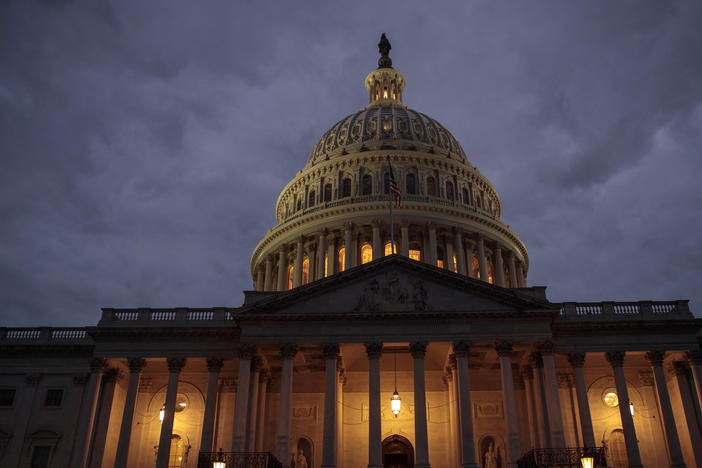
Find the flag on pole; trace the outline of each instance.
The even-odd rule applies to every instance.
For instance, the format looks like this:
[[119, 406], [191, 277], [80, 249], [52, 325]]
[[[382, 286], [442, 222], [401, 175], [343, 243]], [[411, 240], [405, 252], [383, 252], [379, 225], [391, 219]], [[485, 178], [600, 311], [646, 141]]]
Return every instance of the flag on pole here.
[[388, 182], [390, 191], [394, 198], [397, 207], [401, 207], [401, 193], [398, 185], [395, 179], [393, 171], [391, 166], [389, 156], [388, 158], [388, 168], [389, 180]]

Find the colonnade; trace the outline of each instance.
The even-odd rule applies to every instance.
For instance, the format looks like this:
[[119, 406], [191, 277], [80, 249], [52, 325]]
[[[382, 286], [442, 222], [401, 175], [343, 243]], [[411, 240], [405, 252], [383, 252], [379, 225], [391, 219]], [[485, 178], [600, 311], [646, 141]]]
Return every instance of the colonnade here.
[[[388, 253], [386, 248], [391, 238], [388, 225], [379, 220], [374, 220], [368, 225], [359, 226], [348, 221], [341, 229], [331, 230], [324, 228], [314, 234], [298, 237], [293, 243], [281, 245], [276, 252], [269, 255], [255, 269], [255, 289], [261, 291], [281, 291], [296, 287], [382, 257]], [[396, 234], [396, 253], [459, 273], [466, 276], [482, 279], [503, 287], [526, 287], [526, 265], [511, 248], [481, 234], [464, 231], [454, 226], [440, 226], [434, 223], [411, 223], [405, 219], [399, 222], [399, 230]], [[290, 266], [293, 273], [291, 283], [288, 278]], [[363, 251], [369, 247], [371, 255], [365, 256]]]
[[[521, 366], [530, 439], [532, 448], [562, 448], [566, 446], [554, 356], [554, 343], [546, 341], [539, 344], [527, 358], [528, 364]], [[255, 345], [244, 344], [239, 347], [239, 366], [231, 450], [235, 452], [250, 452], [263, 450], [263, 423], [269, 373], [263, 367]], [[452, 458], [463, 468], [477, 468], [468, 360], [471, 343], [467, 341], [455, 341], [446, 371], [450, 408]], [[88, 447], [92, 445], [92, 453], [101, 453], [106, 437], [104, 408], [96, 408], [97, 400], [110, 407], [115, 384], [121, 374], [114, 368], [106, 368], [106, 360], [96, 360], [87, 383], [92, 394], [79, 417], [79, 434], [90, 434], [89, 428], [94, 424], [93, 439], [77, 437], [72, 467], [98, 466], [95, 457], [88, 466]], [[322, 345], [325, 366], [322, 468], [332, 468], [338, 465], [339, 450], [341, 383], [345, 379], [338, 342]], [[498, 355], [503, 399], [507, 467], [516, 467], [517, 459], [530, 447], [521, 447], [513, 370], [513, 343], [501, 340], [493, 346]], [[368, 467], [383, 467], [382, 452], [380, 382], [380, 361], [383, 351], [383, 343], [372, 342], [364, 344], [369, 364]], [[415, 465], [424, 468], [430, 467], [428, 444], [424, 360], [427, 348], [427, 342], [411, 342], [409, 348], [413, 361], [414, 399]], [[280, 404], [275, 445], [277, 458], [287, 467], [290, 458], [293, 363], [298, 345], [288, 343], [281, 346]], [[671, 467], [685, 467], [670, 397], [663, 370], [664, 351], [652, 350], [645, 355], [652, 369]], [[626, 357], [625, 351], [611, 351], [604, 354], [613, 371], [629, 467], [643, 466], [632, 415], [629, 408], [630, 399], [623, 368]], [[128, 358], [129, 378], [120, 428], [115, 468], [126, 467], [139, 380], [147, 361], [141, 358]], [[186, 363], [185, 357], [167, 358], [169, 373], [156, 467], [167, 468], [173, 427], [179, 376]], [[576, 395], [582, 445], [588, 447], [596, 447], [584, 373], [585, 352], [568, 353]], [[213, 440], [219, 374], [223, 365], [222, 358], [212, 357], [207, 359], [208, 376], [200, 446], [200, 452], [214, 451]], [[696, 395], [689, 391], [687, 381], [679, 380], [680, 397], [689, 422], [695, 420], [695, 397], [702, 402], [702, 351], [694, 350], [686, 354], [695, 383]], [[688, 363], [674, 360], [673, 367], [677, 379], [686, 379]], [[696, 424], [688, 424], [693, 447], [702, 441]], [[695, 457], [699, 463], [702, 456], [696, 448]], [[99, 397], [97, 389], [101, 377], [102, 384]]]

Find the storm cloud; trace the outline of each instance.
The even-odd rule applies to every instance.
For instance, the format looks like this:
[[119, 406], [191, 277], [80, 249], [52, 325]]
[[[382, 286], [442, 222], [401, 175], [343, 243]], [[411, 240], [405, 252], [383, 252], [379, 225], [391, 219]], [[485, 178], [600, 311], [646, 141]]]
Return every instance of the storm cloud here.
[[504, 221], [524, 240], [530, 255], [529, 284], [547, 285], [550, 300], [690, 300], [693, 312], [700, 304], [702, 208], [702, 4], [698, 2], [353, 2], [353, 9], [334, 2], [36, 1], [0, 2], [0, 313], [5, 326], [86, 325], [97, 323], [100, 307], [238, 306], [244, 290], [253, 287], [248, 260], [259, 239], [274, 225], [273, 207], [280, 190], [303, 167], [315, 142], [332, 124], [368, 103], [362, 80], [376, 65], [378, 36], [385, 31], [392, 44], [393, 65], [407, 77], [404, 103], [439, 120], [462, 144], [471, 163], [490, 179], [501, 195]]

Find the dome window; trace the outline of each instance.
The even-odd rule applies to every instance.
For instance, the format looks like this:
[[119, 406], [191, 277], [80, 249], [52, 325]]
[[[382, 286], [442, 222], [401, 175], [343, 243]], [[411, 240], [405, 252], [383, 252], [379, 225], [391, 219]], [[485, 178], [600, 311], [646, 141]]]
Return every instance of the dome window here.
[[446, 183], [446, 198], [450, 200], [454, 200], [454, 190], [452, 182], [448, 181]]
[[309, 280], [309, 257], [305, 257], [302, 264], [302, 273], [301, 284], [303, 285], [308, 284]]
[[443, 249], [441, 247], [437, 247], [437, 266], [442, 269], [445, 268], [445, 258]]
[[463, 199], [463, 203], [467, 205], [469, 204], [469, 197], [467, 189], [464, 188], [462, 191]]
[[409, 258], [416, 261], [420, 261], [421, 259], [421, 250], [418, 248], [414, 249], [410, 249], [409, 252]]
[[332, 198], [332, 185], [331, 183], [327, 183], [324, 187], [324, 202], [330, 202]]
[[349, 178], [344, 178], [342, 182], [342, 198], [350, 197], [351, 195], [351, 179]]
[[294, 267], [295, 266], [290, 265], [288, 268], [287, 285], [287, 289], [290, 290], [293, 288]]
[[310, 192], [308, 198], [308, 208], [314, 207], [316, 199], [316, 193], [314, 190]]
[[384, 246], [384, 255], [386, 256], [391, 255], [393, 250], [393, 246], [394, 246], [394, 250], [396, 254], [398, 252], [397, 247], [397, 243], [391, 243], [391, 241], [387, 241]]
[[372, 193], [372, 177], [370, 174], [366, 174], [363, 176], [362, 183], [362, 195], [371, 195]]
[[427, 195], [432, 196], [436, 196], [436, 185], [434, 177], [430, 176], [426, 178], [427, 194]]
[[337, 266], [336, 270], [337, 272], [341, 272], [345, 270], [345, 247], [343, 246], [338, 249], [337, 256]]
[[407, 174], [405, 182], [406, 188], [406, 193], [408, 194], [412, 194], [412, 195], [416, 194], [416, 179], [414, 175], [415, 174]]
[[364, 264], [369, 262], [372, 261], [372, 246], [367, 242], [361, 246], [361, 264]]
[[472, 273], [473, 271], [472, 277], [477, 279], [481, 279], [480, 269], [479, 265], [479, 261], [477, 257], [473, 256], [472, 259]]

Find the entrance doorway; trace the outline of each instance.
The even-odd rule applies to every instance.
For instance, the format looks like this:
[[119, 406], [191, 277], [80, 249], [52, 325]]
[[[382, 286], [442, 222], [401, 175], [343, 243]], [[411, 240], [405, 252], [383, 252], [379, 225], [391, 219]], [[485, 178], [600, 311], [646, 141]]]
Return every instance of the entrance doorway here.
[[414, 468], [414, 451], [411, 443], [404, 437], [395, 434], [385, 439], [382, 444], [383, 454], [383, 462], [384, 468]]

